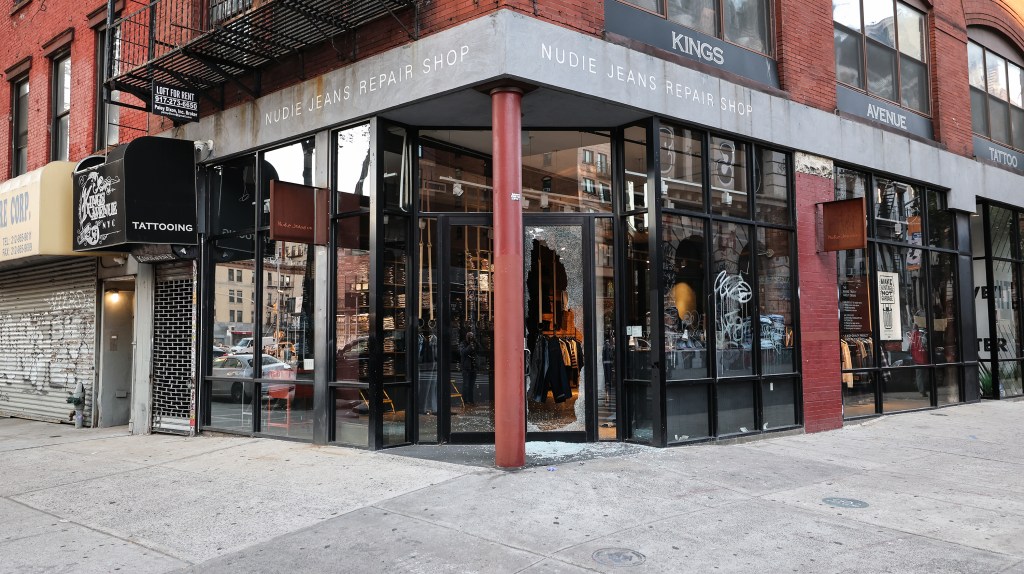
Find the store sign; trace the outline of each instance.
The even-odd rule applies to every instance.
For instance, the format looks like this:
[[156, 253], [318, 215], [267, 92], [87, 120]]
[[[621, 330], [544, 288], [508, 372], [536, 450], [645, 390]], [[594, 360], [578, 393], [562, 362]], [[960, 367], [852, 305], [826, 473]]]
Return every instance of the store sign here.
[[674, 23], [662, 17], [649, 13], [615, 0], [605, 0], [605, 32], [633, 39], [677, 55], [721, 69], [775, 87], [779, 87], [777, 64], [773, 59]]
[[879, 325], [879, 338], [883, 341], [899, 341], [903, 340], [902, 331], [902, 323], [900, 309], [899, 280], [899, 274], [890, 272], [878, 272], [878, 303]]
[[930, 119], [912, 112], [893, 103], [873, 97], [840, 84], [837, 84], [837, 108], [841, 111], [859, 117], [871, 120], [926, 139], [933, 139], [932, 123]]
[[862, 197], [846, 200], [822, 203], [822, 233], [824, 241], [823, 251], [827, 252], [866, 248], [867, 244], [866, 215], [866, 200]]
[[193, 146], [191, 141], [151, 137], [141, 137], [111, 152], [107, 162], [74, 172], [72, 176], [74, 211], [73, 247], [75, 251], [118, 248], [128, 249], [137, 244], [169, 244], [192, 245], [197, 243], [197, 216]]
[[186, 90], [154, 81], [152, 88], [152, 110], [154, 114], [170, 118], [178, 122], [191, 122], [198, 120], [198, 107], [197, 92]]
[[974, 148], [974, 154], [977, 159], [999, 165], [1020, 172], [1024, 172], [1024, 154], [975, 135], [973, 138]]
[[270, 184], [270, 217], [271, 221], [270, 236], [271, 240], [320, 245], [327, 245], [327, 233], [329, 222], [327, 190], [308, 186], [273, 180]]

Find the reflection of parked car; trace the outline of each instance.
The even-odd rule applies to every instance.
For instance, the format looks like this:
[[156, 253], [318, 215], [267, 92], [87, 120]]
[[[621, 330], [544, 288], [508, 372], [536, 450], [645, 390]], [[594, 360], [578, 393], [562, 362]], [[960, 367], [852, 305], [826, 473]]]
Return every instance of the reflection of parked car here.
[[[239, 354], [237, 355], [225, 355], [214, 359], [212, 364], [211, 375], [215, 377], [228, 377], [249, 378], [253, 377], [253, 354]], [[243, 391], [245, 387], [241, 381], [215, 381], [212, 385], [212, 398], [229, 398], [233, 402], [247, 402], [251, 399], [251, 395], [247, 393], [243, 396]], [[262, 377], [270, 378], [293, 379], [292, 367], [272, 356], [264, 354], [262, 358]]]
[[224, 350], [215, 346], [215, 347], [212, 348], [212, 355], [214, 358], [222, 356], [228, 353]]
[[336, 380], [343, 381], [357, 381], [368, 376], [368, 369], [369, 353], [367, 337], [360, 337], [338, 349], [336, 356]]

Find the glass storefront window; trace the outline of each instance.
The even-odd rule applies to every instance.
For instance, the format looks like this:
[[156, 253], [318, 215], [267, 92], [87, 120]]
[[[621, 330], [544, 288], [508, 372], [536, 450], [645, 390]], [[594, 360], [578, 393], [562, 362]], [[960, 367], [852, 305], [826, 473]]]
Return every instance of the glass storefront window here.
[[922, 243], [921, 214], [922, 190], [912, 185], [885, 179], [877, 178], [875, 188], [875, 225], [874, 234], [876, 238], [907, 242], [919, 245]]
[[930, 278], [930, 301], [932, 305], [932, 323], [929, 331], [932, 344], [933, 362], [937, 364], [958, 362], [960, 358], [959, 329], [958, 320], [959, 314], [957, 293], [958, 277], [956, 268], [957, 256], [949, 253], [931, 253]]
[[989, 341], [989, 350], [996, 350], [996, 359], [1014, 359], [1018, 357], [1019, 351], [1017, 336], [1020, 326], [1020, 310], [1017, 304], [1017, 298], [1019, 286], [1019, 266], [1011, 262], [999, 260], [991, 261], [993, 277], [993, 284], [989, 288], [988, 295], [993, 301], [996, 332], [996, 341]]
[[748, 219], [750, 214], [747, 174], [747, 145], [733, 140], [712, 136], [710, 154], [711, 168], [711, 200], [712, 212], [719, 215]]
[[656, 398], [652, 388], [651, 310], [648, 296], [650, 284], [648, 238], [648, 231], [644, 229], [631, 229], [627, 227], [625, 283], [629, 289], [622, 298], [625, 305], [626, 339], [624, 378], [628, 393], [629, 425], [627, 438], [647, 442], [651, 440], [653, 431], [650, 402]]
[[665, 215], [662, 222], [663, 273], [666, 290], [663, 314], [663, 336], [666, 354], [665, 367], [667, 381], [705, 378], [709, 376], [705, 277], [707, 272], [704, 221], [693, 217]]
[[710, 406], [709, 386], [705, 384], [690, 384], [680, 385], [668, 385], [667, 394], [667, 426], [669, 443], [676, 443], [709, 437], [711, 435], [709, 414]]
[[522, 203], [524, 212], [576, 212], [591, 213], [611, 211], [612, 193], [611, 138], [607, 132], [561, 131], [545, 131], [533, 130], [526, 132], [523, 142]]
[[790, 225], [792, 220], [789, 196], [789, 180], [788, 157], [785, 153], [762, 147], [755, 155], [754, 205], [755, 213], [754, 219], [760, 222], [779, 225]]
[[757, 283], [760, 312], [758, 331], [760, 342], [762, 369], [764, 374], [796, 372], [795, 354], [794, 309], [793, 293], [794, 289], [792, 252], [793, 232], [783, 229], [757, 228], [758, 278]]
[[263, 282], [262, 313], [263, 353], [277, 360], [271, 364], [264, 363], [263, 378], [312, 380], [315, 363], [313, 349], [313, 328], [314, 324], [313, 303], [314, 277], [312, 247], [307, 244], [283, 242], [273, 242], [264, 250], [263, 267], [267, 279]]
[[487, 212], [492, 210], [491, 173], [490, 153], [491, 149], [491, 131], [481, 131], [426, 130], [420, 132], [419, 153], [418, 157], [420, 210], [424, 212]]
[[211, 235], [224, 235], [253, 229], [255, 225], [256, 185], [256, 156], [245, 156], [213, 167], [210, 171], [211, 175]]
[[885, 369], [879, 372], [881, 382], [882, 402], [883, 413], [895, 412], [926, 408], [930, 407], [931, 379], [932, 369], [922, 368], [898, 369]]
[[357, 210], [361, 207], [369, 207], [369, 201], [362, 202], [362, 196], [368, 197], [372, 189], [372, 174], [369, 173], [371, 156], [370, 124], [365, 124], [340, 131], [336, 134], [337, 156], [335, 173], [336, 177], [335, 183], [337, 195], [335, 212], [339, 214]]
[[406, 130], [398, 126], [388, 125], [381, 133], [380, 149], [381, 173], [380, 185], [383, 195], [385, 207], [407, 210], [411, 207], [413, 190], [411, 168], [407, 155], [410, 151], [410, 144]]
[[313, 185], [313, 174], [315, 170], [315, 142], [313, 137], [262, 153], [261, 176], [263, 183], [261, 188], [262, 208], [260, 212], [260, 226], [268, 226], [270, 222], [270, 187], [269, 182], [273, 180], [309, 186]]
[[879, 404], [882, 413], [938, 406], [960, 396], [963, 373], [957, 286], [960, 255], [952, 250], [956, 243], [956, 217], [947, 209], [945, 196], [940, 192], [843, 168], [836, 168], [836, 200], [863, 196], [865, 188], [874, 190], [870, 197], [875, 206], [870, 223], [869, 250], [841, 251], [837, 253], [840, 315], [840, 354], [845, 418], [875, 414]]
[[594, 317], [597, 325], [596, 332], [602, 337], [594, 342], [599, 358], [593, 363], [599, 367], [596, 372], [597, 386], [598, 435], [600, 440], [615, 440], [617, 436], [617, 384], [615, 313], [615, 270], [613, 220], [608, 218], [600, 218], [595, 221], [595, 267], [594, 272], [595, 300]]
[[369, 344], [370, 326], [370, 215], [366, 213], [338, 219], [335, 223], [336, 249], [335, 351], [333, 380], [337, 383], [332, 389], [336, 442], [365, 448], [368, 444], [370, 360]]
[[773, 378], [762, 382], [763, 422], [764, 429], [782, 428], [796, 425], [798, 423], [797, 414], [798, 388], [795, 379], [783, 378]]
[[648, 178], [647, 155], [647, 130], [641, 127], [634, 126], [625, 129], [624, 152], [625, 162], [623, 169], [625, 176], [625, 185], [624, 190], [625, 196], [624, 209], [628, 212], [647, 208], [647, 182]]
[[714, 273], [711, 297], [714, 311], [715, 339], [717, 370], [719, 376], [735, 376], [753, 374], [752, 345], [753, 329], [751, 323], [753, 312], [753, 303], [751, 251], [750, 227], [733, 223], [715, 222], [712, 227], [712, 246], [714, 266]]
[[[697, 211], [704, 211], [703, 171], [704, 167], [703, 135], [692, 130], [664, 123], [660, 128], [660, 143], [661, 189], [658, 195], [664, 202], [664, 207]], [[718, 196], [721, 200], [721, 191]]]
[[[446, 385], [441, 385], [438, 371], [441, 334], [438, 313], [440, 299], [438, 246], [438, 220], [431, 218], [421, 218], [417, 225], [418, 269], [417, 298], [419, 305], [416, 311], [414, 348], [416, 368], [418, 372], [419, 442], [436, 442], [438, 437], [439, 414], [443, 391], [451, 392]], [[413, 275], [407, 274], [410, 281]]]
[[754, 409], [755, 403], [754, 389], [750, 382], [717, 383], [717, 431], [719, 436], [733, 434], [746, 433], [756, 430]]
[[839, 252], [839, 300], [840, 322], [840, 361], [844, 382], [853, 376], [844, 371], [875, 367], [872, 331], [871, 280], [865, 250], [849, 250]]

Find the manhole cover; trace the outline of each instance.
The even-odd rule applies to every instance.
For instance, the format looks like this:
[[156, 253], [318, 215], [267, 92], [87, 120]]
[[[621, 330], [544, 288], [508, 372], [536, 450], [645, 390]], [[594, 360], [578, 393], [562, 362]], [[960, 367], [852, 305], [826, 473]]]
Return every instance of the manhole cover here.
[[644, 555], [634, 550], [619, 548], [604, 548], [598, 550], [593, 553], [592, 557], [594, 561], [602, 565], [617, 567], [625, 567], [641, 565], [645, 562], [646, 558]]
[[869, 506], [866, 502], [854, 499], [844, 498], [829, 497], [822, 499], [824, 503], [834, 507], [843, 508], [865, 508]]

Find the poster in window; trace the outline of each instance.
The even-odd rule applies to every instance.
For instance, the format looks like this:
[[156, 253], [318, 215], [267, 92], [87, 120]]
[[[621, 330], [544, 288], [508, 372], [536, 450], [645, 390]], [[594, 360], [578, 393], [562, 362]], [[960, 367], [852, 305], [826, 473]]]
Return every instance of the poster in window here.
[[886, 272], [878, 272], [878, 299], [879, 321], [879, 338], [883, 341], [902, 340], [902, 324], [900, 311], [899, 278], [898, 273]]

